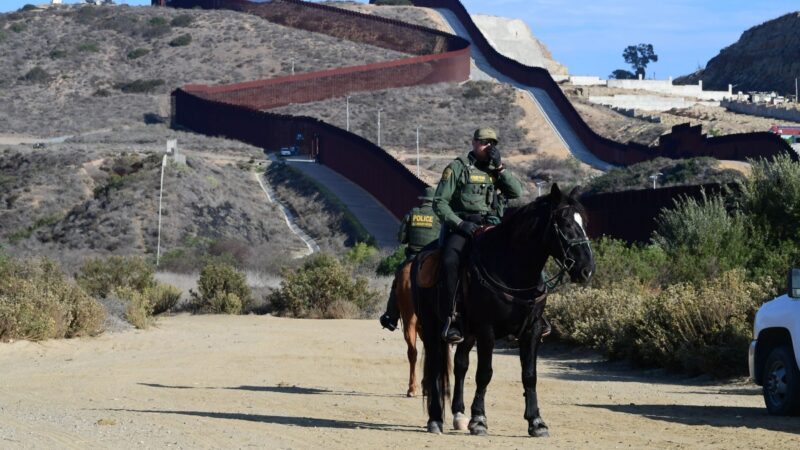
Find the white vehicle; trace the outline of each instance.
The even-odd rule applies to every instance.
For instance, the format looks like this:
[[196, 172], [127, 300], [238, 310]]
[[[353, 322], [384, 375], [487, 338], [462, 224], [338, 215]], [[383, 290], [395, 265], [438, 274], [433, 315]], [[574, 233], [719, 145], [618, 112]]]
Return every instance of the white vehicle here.
[[800, 359], [800, 269], [791, 269], [788, 278], [788, 292], [762, 305], [756, 315], [754, 323], [754, 338], [750, 346], [748, 359], [750, 376], [756, 384], [763, 386], [763, 396], [768, 412], [775, 415], [792, 415], [800, 413], [800, 368], [797, 363]]
[[280, 155], [283, 156], [290, 156], [297, 155], [298, 153], [298, 149], [295, 145], [291, 147], [284, 147], [280, 149]]

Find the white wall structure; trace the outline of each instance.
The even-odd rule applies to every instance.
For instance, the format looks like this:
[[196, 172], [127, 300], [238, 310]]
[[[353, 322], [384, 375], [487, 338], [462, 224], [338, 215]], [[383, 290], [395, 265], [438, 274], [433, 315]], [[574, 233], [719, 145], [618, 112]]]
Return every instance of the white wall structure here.
[[600, 85], [605, 86], [608, 82], [597, 76], [569, 76], [569, 82], [576, 86], [593, 86]]
[[697, 104], [701, 104], [711, 106], [719, 106], [718, 102], [707, 102], [695, 100], [690, 100], [680, 97], [670, 97], [650, 95], [616, 95], [612, 96], [589, 96], [588, 100], [593, 103], [618, 108], [622, 108], [652, 111], [667, 111], [674, 108], [680, 109], [692, 107]]
[[771, 118], [800, 123], [800, 109], [788, 108], [766, 104], [759, 104], [746, 102], [730, 101], [724, 101], [720, 104], [727, 109], [734, 112], [758, 116]]
[[700, 99], [718, 101], [732, 97], [730, 86], [728, 91], [703, 91], [701, 79], [697, 85], [673, 85], [671, 78], [667, 80], [621, 80], [611, 79], [607, 81], [608, 88], [635, 89], [674, 95], [688, 96]]

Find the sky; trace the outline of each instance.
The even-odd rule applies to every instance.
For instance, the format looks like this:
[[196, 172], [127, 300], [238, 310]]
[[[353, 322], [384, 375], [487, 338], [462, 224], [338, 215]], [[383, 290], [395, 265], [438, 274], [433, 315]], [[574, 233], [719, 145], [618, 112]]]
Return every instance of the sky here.
[[[632, 70], [622, 59], [624, 47], [641, 43], [652, 44], [659, 60], [648, 65], [646, 77], [662, 79], [689, 74], [702, 67], [723, 48], [735, 43], [744, 31], [754, 26], [788, 13], [800, 10], [800, 2], [795, 0], [529, 0], [461, 0], [471, 14], [488, 14], [520, 19], [527, 23], [537, 38], [546, 45], [557, 61], [566, 65], [572, 75], [595, 75], [605, 78], [616, 69]], [[0, 0], [0, 12], [14, 11], [27, 3], [40, 3], [33, 0]], [[131, 5], [149, 5], [151, 0], [116, 0]], [[80, 0], [64, 0], [64, 3], [84, 3]]]

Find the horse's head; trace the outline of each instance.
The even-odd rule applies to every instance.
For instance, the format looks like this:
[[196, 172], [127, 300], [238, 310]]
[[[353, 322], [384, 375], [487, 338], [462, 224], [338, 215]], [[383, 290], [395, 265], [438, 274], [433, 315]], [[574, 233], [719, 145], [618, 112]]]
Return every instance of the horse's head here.
[[585, 283], [589, 281], [595, 269], [595, 264], [589, 239], [585, 231], [586, 219], [586, 214], [584, 209], [577, 199], [578, 188], [573, 189], [568, 195], [564, 195], [560, 190], [557, 184], [553, 184], [550, 194], [551, 222], [550, 228], [547, 232], [546, 243], [548, 254], [554, 258], [560, 267], [568, 273], [572, 281]]

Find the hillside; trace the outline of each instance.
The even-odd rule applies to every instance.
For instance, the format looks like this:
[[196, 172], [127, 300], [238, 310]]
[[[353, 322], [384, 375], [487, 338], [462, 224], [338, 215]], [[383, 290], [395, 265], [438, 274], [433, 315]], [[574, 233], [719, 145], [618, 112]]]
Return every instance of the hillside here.
[[5, 133], [23, 133], [48, 136], [142, 122], [145, 114], [169, 115], [168, 93], [187, 83], [214, 84], [239, 82], [290, 74], [313, 71], [401, 58], [401, 53], [273, 24], [251, 15], [227, 11], [178, 10], [173, 8], [65, 6], [41, 12], [0, 14], [0, 74], [0, 87], [6, 100], [0, 107], [0, 130]]
[[719, 54], [710, 60], [703, 69], [675, 80], [675, 84], [696, 84], [698, 80], [703, 80], [705, 90], [727, 90], [729, 84], [734, 84], [737, 91], [776, 91], [782, 94], [795, 93], [795, 79], [800, 73], [800, 67], [797, 56], [800, 52], [800, 12], [792, 12], [746, 30], [737, 42], [721, 50]]

